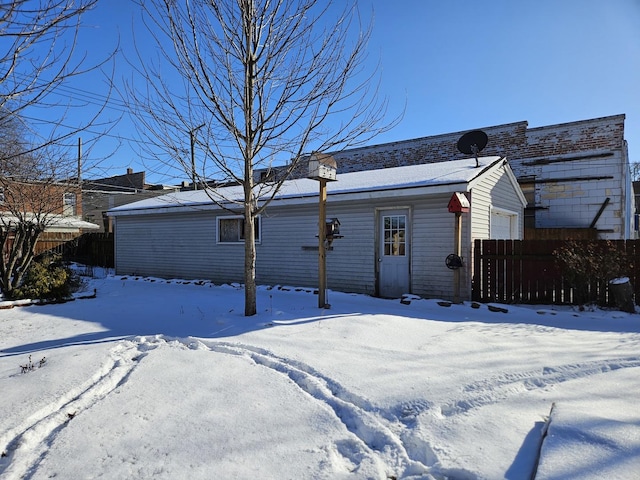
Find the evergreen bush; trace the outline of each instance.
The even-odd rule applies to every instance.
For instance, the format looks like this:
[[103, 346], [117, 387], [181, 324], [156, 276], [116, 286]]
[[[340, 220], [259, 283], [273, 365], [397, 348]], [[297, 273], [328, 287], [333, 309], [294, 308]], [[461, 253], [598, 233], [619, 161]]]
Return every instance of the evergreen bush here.
[[45, 256], [33, 262], [29, 268], [25, 276], [21, 286], [13, 290], [12, 295], [12, 299], [29, 299], [52, 300], [59, 301], [70, 297], [72, 293], [78, 290], [82, 282], [79, 276], [67, 266], [61, 263], [57, 257]]

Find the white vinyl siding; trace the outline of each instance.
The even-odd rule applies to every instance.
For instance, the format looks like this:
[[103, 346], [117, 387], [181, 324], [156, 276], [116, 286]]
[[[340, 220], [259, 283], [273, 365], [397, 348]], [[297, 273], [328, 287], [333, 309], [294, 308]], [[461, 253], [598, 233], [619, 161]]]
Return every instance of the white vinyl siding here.
[[[412, 293], [429, 298], [450, 298], [453, 292], [453, 272], [445, 266], [445, 258], [454, 251], [455, 213], [449, 213], [447, 206], [452, 194], [444, 194], [426, 198], [416, 203], [413, 210], [412, 227]], [[470, 214], [462, 214], [462, 255], [465, 267], [470, 266], [470, 249], [464, 239], [468, 238]], [[467, 294], [465, 286], [467, 282], [466, 277], [469, 268], [460, 269], [461, 276], [461, 295]]]
[[520, 198], [516, 192], [504, 168], [500, 167], [492, 170], [479, 182], [475, 184], [471, 193], [471, 208], [473, 216], [473, 226], [470, 240], [494, 238], [491, 234], [491, 213], [493, 208], [516, 213], [515, 225], [510, 238], [523, 239], [524, 217], [521, 209], [522, 205]]
[[[219, 264], [225, 262], [224, 255], [212, 256], [215, 240], [215, 217], [210, 213], [194, 213], [187, 214], [146, 215], [142, 216], [118, 217], [115, 226], [116, 252], [116, 273], [123, 275], [141, 275], [165, 278], [185, 278], [190, 279], [199, 278], [224, 280], [216, 275], [219, 270]], [[241, 265], [237, 272], [226, 271], [224, 281], [241, 281], [243, 269]]]
[[[391, 191], [389, 198], [338, 199], [330, 195], [327, 201], [326, 218], [337, 218], [340, 222], [340, 238], [334, 240], [331, 249], [326, 252], [327, 287], [331, 290], [378, 295], [377, 275], [379, 250], [381, 242], [380, 222], [385, 214], [400, 210], [407, 211], [410, 293], [429, 298], [452, 299], [454, 272], [446, 267], [445, 260], [454, 250], [455, 214], [449, 212], [447, 206], [452, 194], [450, 190], [446, 193], [421, 193], [397, 198]], [[134, 274], [167, 278], [206, 279], [218, 283], [243, 282], [244, 252], [240, 242], [222, 243], [218, 242], [218, 218], [230, 218], [220, 209], [195, 211], [186, 209], [173, 212], [116, 215], [116, 274]], [[318, 287], [318, 201], [301, 204], [271, 204], [262, 214], [259, 228], [261, 243], [256, 245], [256, 280], [259, 285], [276, 285], [313, 288]], [[472, 271], [472, 238], [489, 238], [491, 211], [493, 207], [518, 212], [518, 235], [522, 230], [522, 204], [514, 185], [501, 167], [493, 167], [473, 183], [471, 191], [464, 192], [465, 185], [460, 185], [461, 191], [470, 198], [471, 212], [462, 214], [462, 254], [465, 266], [460, 270], [461, 298], [470, 298]]]
[[[274, 208], [268, 209], [262, 221], [263, 235], [262, 244], [257, 247], [256, 276], [258, 283], [267, 284], [284, 284], [296, 286], [318, 287], [318, 209], [316, 204], [304, 207]], [[346, 209], [342, 206], [327, 206], [327, 218], [338, 218], [341, 224], [340, 233], [343, 237], [333, 241], [332, 248], [326, 253], [327, 279], [327, 288], [344, 291], [373, 294], [375, 289], [374, 254], [374, 208], [366, 205], [353, 205]]]

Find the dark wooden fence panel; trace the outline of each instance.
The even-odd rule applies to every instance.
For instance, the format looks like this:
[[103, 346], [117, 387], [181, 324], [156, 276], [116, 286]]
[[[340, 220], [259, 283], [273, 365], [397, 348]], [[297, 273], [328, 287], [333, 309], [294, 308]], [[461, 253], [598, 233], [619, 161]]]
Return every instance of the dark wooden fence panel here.
[[46, 241], [39, 240], [37, 244], [37, 254], [48, 253], [53, 253], [60, 254], [66, 260], [81, 263], [86, 265], [110, 268], [114, 268], [114, 240], [113, 233], [103, 232], [95, 232], [93, 233], [85, 233], [79, 236], [71, 237], [67, 239], [58, 238], [54, 241], [50, 239]]
[[[575, 304], [581, 300], [574, 288], [564, 276], [553, 253], [568, 243], [561, 240], [475, 240], [474, 245], [474, 273], [472, 295], [473, 301], [486, 302], [536, 304]], [[640, 304], [640, 240], [596, 241], [604, 248], [613, 248], [625, 252], [632, 261], [633, 267], [627, 274], [635, 293], [636, 304]], [[587, 287], [587, 301], [611, 304], [612, 300], [606, 287], [593, 282]]]
[[77, 238], [74, 242], [69, 243], [63, 255], [69, 260], [88, 265], [109, 268], [114, 268], [114, 238], [113, 233], [103, 232], [97, 232], [95, 233], [86, 233]]

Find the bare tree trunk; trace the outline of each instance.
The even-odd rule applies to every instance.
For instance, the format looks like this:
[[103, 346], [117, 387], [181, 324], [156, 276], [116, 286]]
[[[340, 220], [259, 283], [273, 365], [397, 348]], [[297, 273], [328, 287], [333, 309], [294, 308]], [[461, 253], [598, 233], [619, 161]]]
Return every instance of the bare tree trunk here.
[[252, 213], [250, 208], [245, 207], [245, 238], [244, 249], [245, 253], [244, 258], [245, 303], [245, 316], [251, 316], [257, 314], [256, 281], [256, 257], [255, 234], [255, 226], [256, 218]]
[[244, 271], [245, 293], [245, 316], [251, 316], [257, 314], [256, 277], [256, 243], [255, 227], [256, 217], [254, 211], [255, 200], [252, 182], [247, 182], [244, 186], [245, 195], [244, 210]]
[[244, 189], [245, 247], [244, 275], [245, 279], [245, 316], [251, 316], [256, 314], [257, 308], [255, 270], [256, 255], [255, 238], [255, 199], [253, 191], [253, 167], [255, 154], [254, 145], [255, 130], [254, 125], [255, 79], [256, 57], [254, 51], [255, 6], [253, 0], [242, 0], [242, 16], [243, 32], [245, 36], [244, 87], [243, 109], [244, 123], [244, 174], [243, 183]]
[[[0, 215], [0, 287], [5, 295], [10, 295], [15, 288], [19, 287], [35, 256], [35, 247], [41, 234], [63, 214], [62, 198], [65, 193], [80, 192], [80, 177], [75, 156], [68, 155], [68, 139], [92, 125], [97, 126], [98, 117], [107, 105], [107, 101], [85, 121], [79, 123], [65, 121], [66, 116], [78, 105], [76, 97], [69, 102], [58, 100], [59, 88], [75, 77], [101, 67], [105, 61], [86, 67], [85, 56], [76, 53], [83, 15], [97, 5], [98, 0], [15, 0], [0, 3], [0, 149], [0, 188], [2, 192], [2, 211]], [[36, 120], [31, 108], [46, 108], [55, 111], [56, 122]], [[83, 113], [89, 113], [87, 107], [83, 105]], [[36, 122], [36, 127], [29, 126], [29, 122]]]
[[[236, 215], [242, 213], [245, 221], [244, 252], [245, 315], [256, 314], [256, 267], [255, 222], [278, 192], [289, 175], [311, 151], [323, 151], [361, 145], [395, 125], [400, 118], [393, 119], [384, 126], [377, 126], [385, 117], [386, 103], [371, 86], [375, 71], [370, 75], [363, 74], [371, 26], [362, 24], [356, 0], [338, 2], [309, 0], [137, 0], [146, 16], [148, 31], [161, 48], [157, 65], [143, 52], [139, 53], [140, 66], [135, 69], [142, 75], [141, 90], [131, 83], [127, 89], [138, 118], [137, 124], [149, 158], [182, 170], [190, 176], [199, 171], [199, 183], [210, 186], [216, 178], [242, 186], [244, 198], [224, 198], [225, 193], [213, 187], [203, 189], [221, 209]], [[184, 154], [185, 132], [190, 132], [197, 125], [203, 125], [202, 135], [196, 141], [201, 153], [200, 168], [195, 168]], [[185, 89], [181, 91], [162, 74], [166, 63], [184, 79]], [[255, 169], [269, 169], [282, 165], [282, 176], [254, 179]], [[165, 47], [167, 39], [173, 46], [173, 52]]]
[[41, 235], [42, 230], [32, 225], [24, 224], [20, 224], [15, 229], [13, 238], [10, 243], [8, 240], [9, 232], [3, 232], [2, 239], [2, 251], [4, 256], [5, 249], [10, 246], [2, 263], [0, 283], [0, 288], [6, 297], [11, 297], [13, 290], [20, 286], [23, 278], [30, 266], [35, 256], [35, 247]]

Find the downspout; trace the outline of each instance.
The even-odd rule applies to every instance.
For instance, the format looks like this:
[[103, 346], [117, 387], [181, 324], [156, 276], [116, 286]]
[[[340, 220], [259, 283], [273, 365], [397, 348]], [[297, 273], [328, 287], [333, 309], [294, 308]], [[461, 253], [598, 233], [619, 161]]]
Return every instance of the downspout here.
[[628, 146], [627, 141], [623, 139], [623, 143], [621, 151], [622, 155], [622, 166], [624, 182], [624, 188], [625, 192], [624, 199], [624, 224], [623, 239], [631, 239], [633, 235], [634, 231], [633, 225], [635, 209], [634, 208], [634, 199], [633, 186], [630, 169], [630, 165], [628, 155]]

